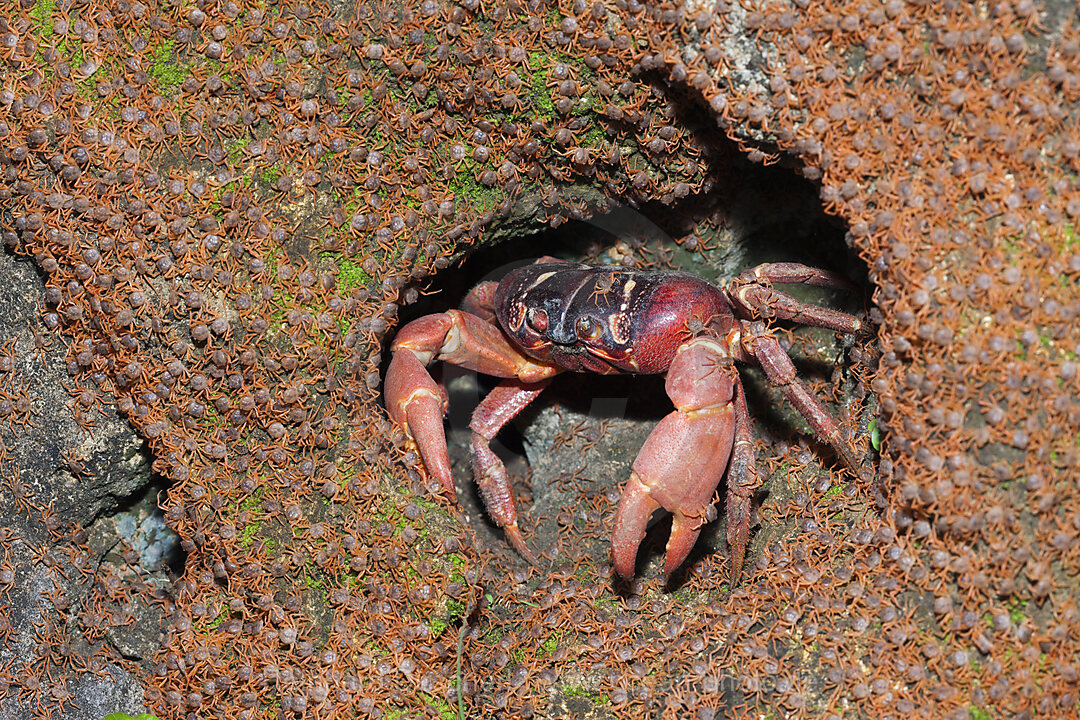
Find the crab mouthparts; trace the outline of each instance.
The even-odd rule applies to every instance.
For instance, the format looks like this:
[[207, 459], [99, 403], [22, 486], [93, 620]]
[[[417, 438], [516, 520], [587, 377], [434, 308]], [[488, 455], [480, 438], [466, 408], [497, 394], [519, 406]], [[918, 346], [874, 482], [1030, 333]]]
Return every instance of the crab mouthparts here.
[[584, 347], [579, 345], [553, 347], [553, 359], [560, 365], [570, 370], [585, 371], [600, 374], [612, 374], [625, 372], [614, 363], [613, 359], [594, 348]]

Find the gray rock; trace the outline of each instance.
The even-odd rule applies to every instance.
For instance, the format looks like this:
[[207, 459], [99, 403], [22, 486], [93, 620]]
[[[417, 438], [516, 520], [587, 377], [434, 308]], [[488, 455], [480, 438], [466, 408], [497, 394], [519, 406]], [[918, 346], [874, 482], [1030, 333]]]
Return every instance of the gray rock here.
[[[136, 599], [121, 609], [131, 621], [107, 630], [104, 641], [90, 642], [82, 633], [88, 601], [94, 596], [93, 573], [107, 571], [122, 577], [138, 573], [142, 581], [159, 588], [168, 584], [162, 561], [174, 555], [177, 538], [164, 525], [153, 501], [152, 474], [143, 442], [107, 402], [78, 406], [65, 387], [71, 384], [64, 361], [68, 348], [62, 335], [38, 331], [39, 306], [44, 303], [44, 284], [33, 264], [0, 252], [0, 343], [13, 362], [1, 380], [21, 398], [5, 414], [9, 422], [0, 426], [0, 439], [7, 452], [0, 469], [7, 487], [0, 491], [0, 533], [4, 538], [0, 560], [15, 571], [13, 582], [0, 588], [0, 615], [5, 615], [16, 640], [0, 647], [0, 660], [13, 678], [34, 677], [44, 658], [50, 658], [51, 680], [41, 679], [36, 695], [49, 704], [63, 701], [62, 720], [98, 720], [110, 712], [142, 712], [144, 691], [136, 678], [117, 664], [104, 663], [94, 672], [76, 673], [55, 654], [63, 649], [86, 659], [106, 643], [122, 657], [147, 663], [160, 647], [163, 621], [160, 610]], [[0, 701], [0, 720], [33, 718], [38, 710], [34, 692], [15, 693]], [[135, 567], [112, 554], [123, 537], [137, 552]], [[35, 509], [48, 506], [55, 515], [49, 526]], [[141, 503], [132, 500], [149, 489], [151, 497]], [[80, 428], [75, 415], [83, 415], [88, 428]], [[81, 569], [72, 562], [78, 556]]]

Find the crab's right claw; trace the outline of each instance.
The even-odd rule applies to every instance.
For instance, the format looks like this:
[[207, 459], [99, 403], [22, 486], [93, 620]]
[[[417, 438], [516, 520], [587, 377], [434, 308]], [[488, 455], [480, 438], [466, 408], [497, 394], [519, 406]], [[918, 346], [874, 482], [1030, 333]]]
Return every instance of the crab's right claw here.
[[387, 410], [394, 421], [416, 444], [428, 473], [434, 477], [451, 497], [456, 496], [443, 425], [443, 419], [447, 406], [446, 396], [414, 353], [406, 349], [395, 351], [387, 372], [384, 386]]
[[[513, 345], [496, 325], [480, 316], [456, 310], [415, 319], [399, 331], [391, 346], [393, 356], [385, 377], [384, 388], [386, 407], [391, 418], [416, 444], [428, 474], [436, 479], [452, 499], [456, 495], [443, 425], [448, 399], [443, 388], [433, 380], [426, 367], [434, 362], [446, 362], [473, 371], [506, 379], [477, 406], [470, 424], [473, 435], [470, 443], [475, 475], [486, 507], [493, 519], [504, 529], [509, 540], [526, 559], [535, 564], [536, 558], [526, 545], [517, 523], [516, 506], [503, 463], [489, 447], [489, 443], [503, 426], [539, 394], [558, 368], [532, 360]], [[485, 304], [490, 295], [491, 284], [482, 284], [469, 296], [476, 311], [491, 315]]]

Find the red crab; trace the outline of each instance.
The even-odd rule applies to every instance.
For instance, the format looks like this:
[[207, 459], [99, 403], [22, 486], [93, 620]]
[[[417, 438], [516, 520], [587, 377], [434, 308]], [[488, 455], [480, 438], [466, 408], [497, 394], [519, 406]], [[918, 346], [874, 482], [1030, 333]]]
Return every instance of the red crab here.
[[616, 513], [612, 541], [613, 566], [624, 579], [634, 575], [636, 555], [652, 512], [662, 507], [674, 514], [663, 573], [668, 577], [688, 556], [704, 524], [714, 519], [713, 494], [727, 472], [727, 538], [732, 557], [732, 579], [740, 575], [750, 529], [750, 500], [758, 484], [749, 414], [735, 361], [755, 362], [848, 467], [854, 470], [860, 463], [836, 423], [798, 377], [793, 364], [761, 319], [774, 317], [848, 333], [859, 331], [863, 324], [855, 316], [801, 302], [773, 288], [773, 283], [799, 283], [835, 288], [852, 287], [836, 274], [794, 263], [765, 264], [749, 269], [723, 289], [690, 274], [569, 263], [546, 258], [508, 273], [500, 282], [483, 282], [470, 291], [460, 309], [421, 317], [400, 329], [391, 347], [393, 356], [384, 381], [388, 414], [418, 446], [425, 468], [455, 497], [443, 425], [448, 396], [425, 369], [438, 360], [505, 379], [477, 406], [470, 423], [473, 469], [487, 509], [521, 556], [536, 562], [517, 525], [517, 511], [504, 465], [489, 447], [489, 441], [560, 372], [666, 374], [665, 388], [676, 409], [660, 421], [639, 451]]

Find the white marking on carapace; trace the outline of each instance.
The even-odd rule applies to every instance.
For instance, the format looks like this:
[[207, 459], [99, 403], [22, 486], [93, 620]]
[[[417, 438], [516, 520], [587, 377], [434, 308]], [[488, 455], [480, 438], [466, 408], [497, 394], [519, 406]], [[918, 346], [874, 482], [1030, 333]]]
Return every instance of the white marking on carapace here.
[[527, 311], [523, 302], [519, 301], [511, 305], [511, 316], [507, 319], [507, 323], [512, 331], [516, 332], [520, 329], [525, 320]]
[[529, 287], [525, 288], [525, 292], [532, 290], [555, 274], [555, 271], [550, 271], [540, 275], [536, 279]]
[[631, 297], [631, 293], [637, 282], [630, 277], [626, 282], [623, 288], [623, 297], [619, 312], [624, 312], [627, 310]]
[[622, 310], [609, 316], [608, 321], [609, 327], [613, 340], [619, 345], [625, 345], [630, 341], [629, 333], [630, 323], [629, 318], [625, 310], [625, 302]]

